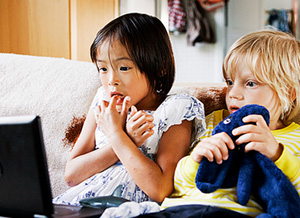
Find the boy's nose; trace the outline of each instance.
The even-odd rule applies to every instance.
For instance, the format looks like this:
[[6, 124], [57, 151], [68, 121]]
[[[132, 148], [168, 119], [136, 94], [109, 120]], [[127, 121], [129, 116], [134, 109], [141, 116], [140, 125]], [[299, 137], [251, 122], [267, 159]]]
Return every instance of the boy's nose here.
[[231, 98], [238, 99], [238, 100], [242, 99], [242, 95], [241, 91], [239, 87], [232, 87], [230, 91], [229, 92], [229, 97]]

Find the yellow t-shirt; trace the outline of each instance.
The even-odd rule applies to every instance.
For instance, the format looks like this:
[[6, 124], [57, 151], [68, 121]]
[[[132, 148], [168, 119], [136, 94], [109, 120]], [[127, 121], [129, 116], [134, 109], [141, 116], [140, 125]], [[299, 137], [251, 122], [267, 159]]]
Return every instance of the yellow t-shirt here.
[[[195, 178], [199, 165], [198, 163], [193, 160], [190, 156], [187, 156], [182, 159], [179, 162], [176, 169], [174, 181], [174, 190], [170, 197], [165, 199], [161, 206], [164, 208], [177, 205], [192, 204], [198, 204], [216, 206], [225, 208], [248, 215], [248, 216], [255, 217], [264, 212], [261, 206], [251, 197], [246, 206], [238, 204], [236, 188], [220, 189], [212, 193], [208, 193], [206, 194], [199, 191], [195, 183]], [[279, 143], [283, 144], [284, 149], [282, 154], [278, 160], [275, 163], [286, 175], [290, 180], [300, 194], [300, 125], [293, 123], [283, 129], [271, 131], [274, 136]], [[216, 125], [224, 119], [223, 114], [228, 114], [227, 110], [218, 110], [208, 115], [206, 118], [207, 132], [199, 139], [201, 140], [212, 135], [212, 131]]]

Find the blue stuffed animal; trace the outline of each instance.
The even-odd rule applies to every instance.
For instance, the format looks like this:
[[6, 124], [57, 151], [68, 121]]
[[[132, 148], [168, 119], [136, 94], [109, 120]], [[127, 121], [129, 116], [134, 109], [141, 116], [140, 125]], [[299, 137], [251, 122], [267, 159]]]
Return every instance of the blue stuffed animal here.
[[[256, 151], [244, 152], [245, 144], [236, 147], [234, 150], [229, 150], [229, 158], [221, 164], [214, 162], [209, 162], [205, 157], [201, 162], [198, 169], [195, 180], [197, 188], [204, 193], [209, 193], [221, 188], [226, 188], [237, 187], [237, 192], [238, 202], [243, 205], [247, 204], [251, 193], [254, 196], [266, 212], [258, 216], [259, 218], [276, 217], [300, 217], [300, 201], [299, 194], [289, 180], [279, 168], [267, 157]], [[213, 135], [220, 132], [225, 132], [235, 141], [238, 137], [232, 135], [232, 130], [245, 124], [242, 120], [243, 117], [252, 114], [261, 114], [269, 126], [269, 112], [265, 107], [257, 105], [246, 105], [230, 115], [216, 126], [212, 133]]]

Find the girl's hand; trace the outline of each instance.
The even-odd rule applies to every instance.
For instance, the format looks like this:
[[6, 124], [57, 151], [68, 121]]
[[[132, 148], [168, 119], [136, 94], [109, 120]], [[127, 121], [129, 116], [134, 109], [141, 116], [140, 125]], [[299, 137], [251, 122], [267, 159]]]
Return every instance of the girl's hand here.
[[255, 150], [263, 154], [269, 158], [273, 161], [275, 161], [279, 158], [282, 153], [283, 148], [276, 140], [269, 128], [267, 124], [261, 115], [249, 115], [243, 118], [243, 122], [247, 123], [252, 122], [256, 123], [256, 125], [251, 124], [242, 126], [237, 128], [233, 130], [232, 134], [236, 136], [240, 135], [238, 139], [234, 142], [238, 145], [245, 143], [249, 143], [245, 147], [245, 152], [252, 151], [250, 150]]
[[116, 109], [117, 104], [118, 96], [113, 96], [110, 102], [105, 101], [101, 101], [99, 106], [98, 109], [98, 113], [96, 116], [96, 122], [97, 124], [105, 134], [106, 136], [110, 136], [111, 134], [115, 134], [115, 132], [120, 131], [124, 131], [125, 127], [125, 124], [129, 109], [130, 101], [130, 97], [128, 96], [125, 97], [121, 108], [120, 112]]
[[146, 140], [148, 138], [152, 135], [154, 134], [154, 130], [152, 128], [154, 127], [153, 120], [154, 119], [152, 115], [148, 115], [146, 112], [142, 111], [137, 111], [137, 108], [134, 106], [131, 107], [131, 112], [130, 117], [126, 124], [126, 129], [127, 133], [133, 141], [137, 146], [138, 147], [142, 145]]
[[199, 143], [197, 145], [193, 150], [191, 154], [192, 159], [198, 163], [202, 161], [203, 157], [205, 157], [211, 162], [215, 160], [220, 165], [223, 161], [228, 159], [228, 149], [234, 149], [235, 146], [231, 138], [225, 132], [221, 132], [210, 137], [204, 139]]

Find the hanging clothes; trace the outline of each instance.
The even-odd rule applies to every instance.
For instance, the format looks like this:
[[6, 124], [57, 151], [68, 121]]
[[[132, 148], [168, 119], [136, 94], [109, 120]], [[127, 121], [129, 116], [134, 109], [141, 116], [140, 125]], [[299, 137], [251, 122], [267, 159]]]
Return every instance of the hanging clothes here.
[[207, 42], [212, 43], [216, 42], [215, 34], [209, 22], [206, 12], [200, 5], [196, 0], [185, 0], [185, 5], [187, 21], [187, 44], [190, 45], [194, 46], [196, 43], [201, 42]]
[[185, 32], [186, 28], [186, 15], [184, 10], [182, 4], [181, 0], [168, 0], [168, 5], [169, 23], [169, 31], [172, 32]]
[[291, 24], [292, 22], [290, 18], [289, 20], [289, 14], [287, 13], [292, 13], [291, 11], [274, 9], [269, 11], [268, 10], [268, 15], [267, 24], [273, 26], [279, 30], [283, 32], [293, 32], [292, 26]]
[[203, 8], [207, 11], [209, 12], [217, 10], [217, 9], [222, 7], [226, 4], [228, 0], [197, 0], [201, 6]]

